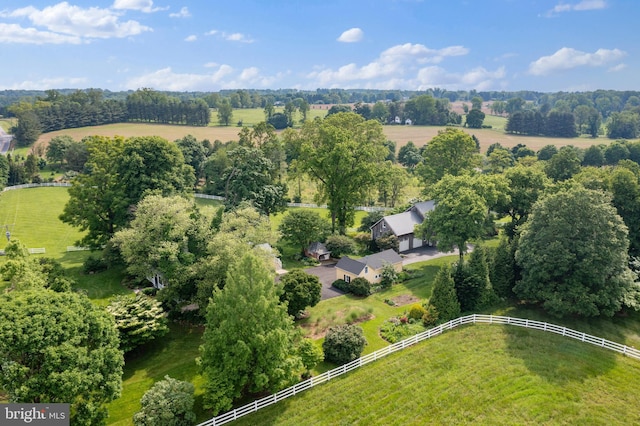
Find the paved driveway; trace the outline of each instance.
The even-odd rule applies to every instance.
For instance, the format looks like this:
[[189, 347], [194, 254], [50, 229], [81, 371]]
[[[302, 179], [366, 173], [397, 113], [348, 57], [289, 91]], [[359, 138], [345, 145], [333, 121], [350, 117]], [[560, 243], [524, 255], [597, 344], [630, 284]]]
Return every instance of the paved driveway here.
[[330, 285], [336, 280], [335, 263], [331, 263], [329, 264], [325, 264], [318, 266], [305, 269], [307, 273], [318, 276], [320, 281], [322, 285], [321, 296], [321, 300], [323, 300], [343, 295], [344, 293]]

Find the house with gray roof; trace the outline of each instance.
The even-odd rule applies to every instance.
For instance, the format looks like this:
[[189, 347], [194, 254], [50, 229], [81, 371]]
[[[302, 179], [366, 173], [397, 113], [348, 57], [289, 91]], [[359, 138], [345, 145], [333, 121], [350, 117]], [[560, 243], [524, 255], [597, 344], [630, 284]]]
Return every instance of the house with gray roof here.
[[435, 206], [435, 202], [431, 200], [417, 203], [402, 213], [386, 216], [371, 226], [372, 239], [376, 239], [384, 235], [391, 233], [395, 235], [399, 241], [399, 252], [407, 251], [422, 246], [428, 242], [414, 236], [414, 229], [416, 225], [422, 224], [428, 212], [432, 211]]
[[362, 277], [374, 284], [382, 281], [382, 271], [385, 265], [389, 264], [393, 266], [397, 273], [402, 271], [402, 258], [393, 249], [389, 249], [382, 252], [369, 255], [359, 259], [353, 259], [347, 256], [343, 256], [335, 266], [336, 274], [336, 279], [341, 279], [348, 282], [358, 277]]

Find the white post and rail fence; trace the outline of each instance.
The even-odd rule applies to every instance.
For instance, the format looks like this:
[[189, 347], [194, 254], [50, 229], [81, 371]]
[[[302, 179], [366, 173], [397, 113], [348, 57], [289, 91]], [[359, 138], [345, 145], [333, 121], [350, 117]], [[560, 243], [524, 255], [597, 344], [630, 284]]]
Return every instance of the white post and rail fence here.
[[[20, 189], [40, 187], [68, 187], [73, 186], [69, 183], [65, 182], [48, 182], [44, 183], [36, 183], [16, 185], [4, 187], [1, 191], [6, 191]], [[356, 206], [354, 210], [360, 210], [369, 212], [376, 211], [383, 211], [390, 210], [392, 208], [372, 206]], [[287, 203], [288, 207], [325, 208], [327, 208], [327, 205], [321, 205], [305, 203]], [[220, 196], [198, 193], [193, 193], [194, 197], [197, 198], [217, 200], [224, 201], [224, 197]]]
[[624, 345], [561, 326], [527, 319], [500, 316], [473, 314], [455, 319], [388, 346], [343, 365], [303, 381], [293, 386], [225, 413], [199, 424], [198, 426], [217, 426], [226, 424], [246, 415], [254, 412], [288, 398], [313, 387], [328, 381], [395, 352], [441, 334], [445, 331], [467, 324], [487, 324], [510, 325], [533, 329], [557, 334], [597, 346], [640, 360], [640, 350]]

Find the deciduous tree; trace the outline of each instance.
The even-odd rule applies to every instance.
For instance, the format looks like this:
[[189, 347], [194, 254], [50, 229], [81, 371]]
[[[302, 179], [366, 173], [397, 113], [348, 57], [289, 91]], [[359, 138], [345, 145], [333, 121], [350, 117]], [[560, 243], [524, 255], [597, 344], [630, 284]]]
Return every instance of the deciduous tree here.
[[433, 184], [439, 181], [446, 174], [457, 176], [472, 169], [480, 164], [479, 157], [475, 143], [471, 136], [459, 129], [448, 128], [441, 132], [428, 143], [423, 152], [424, 161], [417, 168], [417, 172], [426, 184]]
[[295, 270], [284, 275], [280, 280], [283, 292], [280, 296], [281, 302], [287, 302], [287, 312], [295, 318], [308, 307], [313, 307], [321, 300], [321, 292], [322, 286], [317, 276], [309, 274], [301, 270]]
[[298, 246], [303, 253], [312, 241], [324, 241], [330, 231], [330, 224], [316, 212], [308, 209], [290, 209], [284, 216], [278, 230], [282, 233], [282, 238]]
[[107, 307], [107, 311], [114, 317], [120, 338], [120, 347], [123, 352], [128, 352], [134, 349], [138, 346], [165, 335], [169, 331], [166, 316], [160, 303], [154, 299], [139, 292], [138, 294], [132, 297], [128, 295], [121, 295], [114, 298]]
[[375, 183], [376, 170], [386, 156], [388, 151], [384, 145], [386, 138], [383, 133], [381, 124], [373, 120], [366, 121], [357, 114], [349, 112], [334, 114], [322, 120], [307, 121], [295, 143], [298, 154], [298, 163], [302, 169], [319, 182], [319, 197], [327, 201], [331, 216], [332, 230], [344, 234], [354, 219], [354, 207], [366, 199], [367, 192]]
[[231, 266], [223, 289], [215, 289], [207, 313], [207, 324], [203, 339], [200, 364], [205, 381], [205, 406], [217, 413], [231, 408], [234, 401], [247, 392], [252, 393], [264, 391], [274, 392], [291, 384], [303, 366], [295, 352], [293, 319], [287, 314], [285, 306], [280, 303], [278, 290], [271, 275], [254, 255], [247, 253]]
[[611, 316], [621, 309], [625, 295], [634, 287], [633, 276], [628, 267], [628, 230], [607, 197], [601, 192], [586, 189], [578, 185], [541, 198], [534, 206], [529, 219], [523, 227], [515, 257], [522, 270], [522, 280], [517, 283], [514, 289], [515, 294], [523, 300], [541, 303], [543, 307], [553, 315]]
[[10, 402], [33, 403], [69, 403], [71, 407], [71, 424], [103, 424], [107, 416], [105, 404], [120, 396], [122, 383], [123, 355], [118, 346], [118, 336], [113, 319], [104, 309], [94, 306], [86, 296], [71, 292], [57, 293], [49, 290], [40, 289], [25, 291], [15, 291], [0, 295], [0, 348], [0, 386], [6, 393]]

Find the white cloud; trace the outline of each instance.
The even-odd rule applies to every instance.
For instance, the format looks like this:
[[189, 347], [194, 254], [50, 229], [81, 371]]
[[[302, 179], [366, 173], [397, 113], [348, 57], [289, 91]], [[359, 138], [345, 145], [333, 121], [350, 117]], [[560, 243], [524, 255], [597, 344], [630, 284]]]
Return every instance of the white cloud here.
[[330, 68], [324, 69], [319, 69], [307, 74], [307, 78], [315, 81], [318, 87], [336, 87], [348, 82], [361, 81], [365, 82], [383, 78], [395, 78], [402, 79], [410, 69], [415, 68], [421, 64], [441, 62], [445, 57], [465, 55], [470, 51], [462, 46], [452, 46], [439, 49], [431, 49], [421, 44], [406, 43], [402, 45], [397, 45], [383, 51], [376, 60], [360, 67], [353, 63], [344, 65], [335, 70]]
[[85, 78], [71, 78], [62, 77], [58, 78], [46, 78], [39, 80], [35, 80], [22, 81], [12, 85], [6, 86], [0, 85], [0, 90], [46, 90], [54, 88], [62, 89], [63, 88], [79, 88], [86, 87], [88, 80]]
[[627, 68], [627, 65], [623, 63], [620, 63], [608, 69], [609, 72], [617, 72]]
[[115, 9], [124, 10], [136, 10], [141, 11], [146, 13], [150, 13], [162, 10], [167, 10], [169, 7], [153, 7], [153, 0], [115, 0], [112, 7]]
[[216, 36], [220, 37], [225, 40], [246, 43], [253, 43], [255, 40], [248, 36], [242, 33], [237, 32], [235, 33], [228, 33], [223, 31], [219, 31], [214, 29], [205, 33], [205, 35], [210, 36]]
[[464, 90], [468, 89], [487, 90], [501, 86], [501, 82], [506, 76], [506, 71], [504, 67], [500, 67], [494, 71], [490, 71], [482, 67], [478, 67], [464, 73], [456, 73], [450, 72], [438, 66], [429, 66], [419, 70], [415, 79], [415, 87], [419, 90], [423, 90], [434, 87], [439, 87], [450, 90]]
[[0, 23], [0, 43], [12, 43], [35, 44], [80, 44], [84, 42], [80, 37], [55, 33], [46, 31], [40, 31], [34, 28], [24, 28], [16, 24], [10, 24]]
[[35, 27], [43, 27], [50, 31], [61, 35], [90, 38], [110, 38], [115, 37], [120, 38], [134, 35], [153, 30], [135, 21], [131, 20], [124, 22], [120, 21], [120, 16], [112, 10], [95, 7], [85, 8], [71, 5], [66, 2], [62, 2], [52, 6], [48, 6], [41, 10], [37, 9], [32, 6], [18, 9], [11, 12], [3, 12], [3, 17], [19, 18], [26, 17]]
[[182, 7], [179, 12], [175, 13], [171, 13], [170, 12], [169, 17], [176, 18], [182, 18], [191, 17], [191, 15], [187, 7]]
[[208, 68], [212, 68], [220, 66], [219, 65], [219, 64], [215, 62], [208, 62], [204, 64], [204, 67]]
[[593, 53], [587, 53], [571, 48], [563, 47], [550, 56], [544, 56], [531, 63], [529, 67], [529, 73], [535, 75], [547, 75], [556, 71], [571, 69], [576, 67], [585, 66], [592, 66], [590, 67], [602, 66], [620, 59], [626, 55], [626, 52], [617, 49], [599, 49]]
[[562, 2], [556, 5], [554, 8], [547, 12], [546, 16], [549, 17], [556, 16], [560, 13], [574, 11], [581, 11], [596, 10], [603, 9], [607, 7], [607, 0], [583, 0], [579, 2], [572, 4]]
[[254, 40], [244, 34], [240, 33], [234, 33], [230, 34], [223, 34], [223, 36], [226, 40], [231, 41], [235, 41], [245, 43], [252, 43], [255, 41]]
[[190, 35], [184, 39], [184, 41], [191, 42], [195, 41], [197, 40], [197, 36], [195, 35]]
[[212, 72], [200, 74], [194, 73], [176, 73], [169, 67], [130, 79], [126, 83], [124, 89], [136, 89], [142, 87], [150, 87], [157, 90], [180, 91], [190, 91], [199, 90], [206, 91], [224, 89], [236, 89], [241, 87], [268, 88], [278, 81], [283, 81], [287, 73], [279, 73], [273, 76], [263, 76], [257, 67], [250, 67], [237, 72], [231, 66], [224, 64], [207, 63], [204, 67], [213, 68]]
[[361, 41], [364, 35], [363, 31], [359, 28], [352, 28], [345, 31], [338, 37], [337, 41], [348, 43], [352, 43]]

